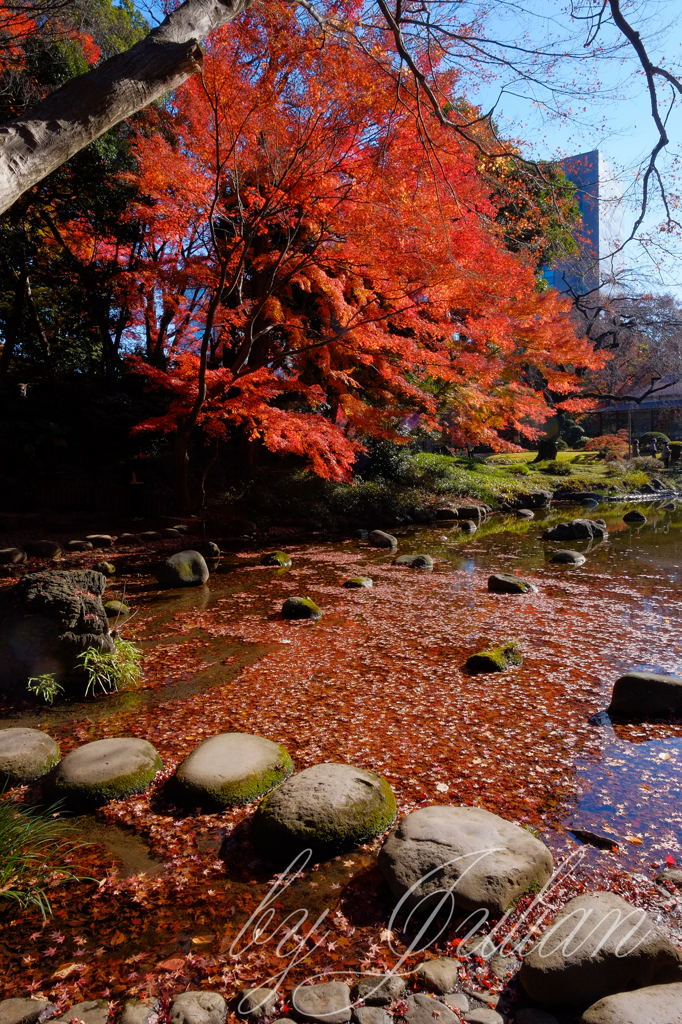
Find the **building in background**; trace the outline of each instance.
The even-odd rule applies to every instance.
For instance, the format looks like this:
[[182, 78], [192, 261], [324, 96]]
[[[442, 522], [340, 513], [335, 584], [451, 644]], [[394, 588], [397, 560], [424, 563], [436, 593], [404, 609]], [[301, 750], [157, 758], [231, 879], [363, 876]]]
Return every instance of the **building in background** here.
[[598, 149], [563, 159], [559, 163], [567, 179], [576, 186], [576, 198], [580, 211], [580, 221], [572, 233], [579, 249], [578, 255], [543, 271], [549, 285], [559, 291], [580, 294], [590, 292], [615, 279], [620, 263], [619, 256], [613, 253], [619, 247], [623, 216], [623, 187], [613, 170]]

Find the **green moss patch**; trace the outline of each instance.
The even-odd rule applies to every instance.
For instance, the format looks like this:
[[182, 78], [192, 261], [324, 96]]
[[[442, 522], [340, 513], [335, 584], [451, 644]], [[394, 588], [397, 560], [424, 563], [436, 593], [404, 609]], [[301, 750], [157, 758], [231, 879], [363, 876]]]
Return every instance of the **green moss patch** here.
[[291, 620], [310, 619], [319, 619], [322, 615], [322, 610], [312, 599], [305, 597], [291, 597], [286, 599], [282, 607], [282, 614], [283, 618]]
[[509, 641], [498, 647], [487, 649], [472, 655], [467, 659], [466, 668], [472, 674], [498, 672], [502, 672], [512, 667], [523, 664], [523, 657], [515, 641]]
[[292, 561], [290, 557], [286, 552], [280, 551], [268, 552], [262, 557], [261, 562], [262, 565], [284, 568], [292, 566]]

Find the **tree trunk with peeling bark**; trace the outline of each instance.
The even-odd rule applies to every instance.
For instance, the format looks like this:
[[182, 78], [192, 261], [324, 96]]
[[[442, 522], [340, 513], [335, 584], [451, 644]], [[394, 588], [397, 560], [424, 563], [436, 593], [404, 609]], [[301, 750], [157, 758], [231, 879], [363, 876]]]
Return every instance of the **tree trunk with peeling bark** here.
[[126, 51], [113, 57], [90, 71], [68, 82], [37, 105], [14, 120], [0, 126], [0, 213], [5, 211], [26, 191], [68, 160], [84, 147], [124, 119], [180, 85], [201, 68], [202, 54], [199, 43], [213, 31], [228, 23], [249, 6], [252, 0], [186, 0], [183, 4], [142, 40]]

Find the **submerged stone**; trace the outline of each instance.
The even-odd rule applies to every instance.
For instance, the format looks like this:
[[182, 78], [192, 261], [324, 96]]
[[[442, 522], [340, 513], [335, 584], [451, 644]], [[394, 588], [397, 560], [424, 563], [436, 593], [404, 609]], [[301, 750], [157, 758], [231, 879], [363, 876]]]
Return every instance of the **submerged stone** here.
[[307, 597], [289, 597], [284, 602], [282, 608], [282, 617], [289, 620], [318, 619], [322, 616], [322, 609], [311, 599]]
[[580, 565], [584, 564], [586, 560], [585, 556], [576, 551], [566, 549], [555, 552], [552, 556], [550, 560], [553, 563], [559, 564]]
[[521, 665], [524, 660], [516, 642], [510, 641], [498, 647], [489, 649], [473, 654], [467, 659], [466, 666], [469, 672], [476, 674], [481, 673], [502, 672], [511, 667]]
[[395, 548], [398, 544], [397, 538], [395, 536], [380, 530], [374, 530], [369, 533], [368, 538], [370, 546], [385, 548]]
[[292, 565], [292, 561], [290, 557], [286, 552], [280, 551], [273, 551], [262, 556], [261, 564], [267, 566], [289, 567]]
[[614, 685], [608, 711], [611, 715], [641, 719], [666, 717], [670, 715], [682, 716], [682, 677], [645, 672], [632, 671], [621, 676]]
[[524, 593], [537, 592], [537, 587], [531, 582], [511, 574], [503, 573], [499, 573], [491, 576], [488, 581], [488, 590], [497, 593], [504, 593], [519, 594]]
[[206, 583], [209, 577], [209, 570], [203, 555], [195, 550], [186, 550], [171, 556], [158, 566], [155, 572], [156, 578], [163, 587], [172, 588], [194, 586], [200, 586]]
[[260, 798], [284, 781], [294, 770], [293, 761], [285, 748], [263, 737], [244, 733], [223, 733], [205, 740], [181, 762], [176, 772], [176, 781], [183, 795], [200, 804], [208, 804], [222, 808], [250, 803]]
[[406, 566], [410, 568], [433, 568], [433, 558], [427, 554], [405, 554], [394, 559], [393, 564], [400, 566]]
[[293, 776], [263, 799], [253, 819], [254, 843], [262, 855], [276, 862], [286, 861], [307, 848], [312, 848], [317, 859], [351, 849], [381, 834], [396, 818], [396, 800], [387, 781], [372, 772], [346, 764], [323, 763], [304, 770]]
[[347, 580], [341, 585], [345, 588], [351, 589], [362, 588], [369, 588], [373, 587], [373, 581], [371, 578], [364, 576], [358, 576]]

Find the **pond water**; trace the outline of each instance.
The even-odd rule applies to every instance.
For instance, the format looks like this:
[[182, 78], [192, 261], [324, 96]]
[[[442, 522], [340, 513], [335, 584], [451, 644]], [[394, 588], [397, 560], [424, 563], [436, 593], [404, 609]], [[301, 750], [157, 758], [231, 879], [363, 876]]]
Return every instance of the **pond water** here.
[[[400, 553], [427, 552], [436, 560], [432, 573], [393, 567], [391, 554], [356, 541], [280, 544], [293, 558], [291, 570], [265, 568], [255, 548], [229, 552], [204, 588], [161, 593], [153, 582], [143, 553], [120, 554], [116, 582], [110, 589], [136, 609], [121, 631], [144, 647], [144, 683], [139, 691], [61, 707], [7, 712], [0, 725], [31, 724], [51, 731], [66, 751], [87, 740], [128, 733], [153, 741], [164, 761], [164, 774], [151, 793], [110, 805], [75, 825], [93, 845], [75, 857], [74, 870], [97, 880], [61, 887], [54, 896], [55, 917], [44, 930], [38, 918], [18, 919], [0, 952], [7, 994], [21, 994], [31, 985], [64, 999], [166, 986], [170, 992], [193, 982], [238, 986], [249, 980], [263, 982], [274, 973], [265, 950], [231, 956], [233, 938], [269, 889], [273, 868], [256, 857], [249, 843], [250, 807], [217, 815], [194, 815], [174, 806], [165, 785], [176, 764], [205, 737], [224, 731], [251, 731], [285, 744], [299, 769], [325, 760], [346, 761], [378, 772], [389, 779], [402, 813], [430, 803], [476, 804], [535, 829], [558, 859], [579, 852], [575, 886], [607, 885], [624, 893], [635, 883], [644, 902], [656, 892], [650, 884], [666, 858], [682, 858], [682, 727], [681, 723], [613, 724], [605, 713], [613, 683], [624, 670], [643, 667], [682, 675], [682, 514], [647, 508], [648, 524], [636, 528], [622, 523], [623, 507], [602, 507], [588, 514], [606, 518], [610, 535], [604, 543], [547, 544], [539, 539], [545, 526], [585, 512], [567, 508], [537, 513], [533, 522], [495, 515], [470, 537], [451, 524], [399, 530]], [[282, 913], [304, 905], [314, 917], [331, 908], [335, 940], [316, 952], [315, 964], [390, 963], [381, 939], [392, 905], [375, 866], [377, 843], [303, 873], [281, 898]], [[469, 654], [508, 639], [518, 640], [524, 664], [502, 674], [469, 677], [462, 668]], [[325, 611], [320, 622], [284, 622], [278, 612], [285, 597], [310, 595]], [[537, 583], [535, 595], [489, 594], [486, 579], [495, 571], [513, 572]], [[581, 567], [555, 565], [548, 559], [559, 546], [581, 550], [587, 559]], [[374, 578], [372, 590], [345, 590], [339, 584], [358, 573]], [[611, 849], [583, 843], [571, 830], [613, 840]], [[77, 966], [57, 978], [62, 960]]]

